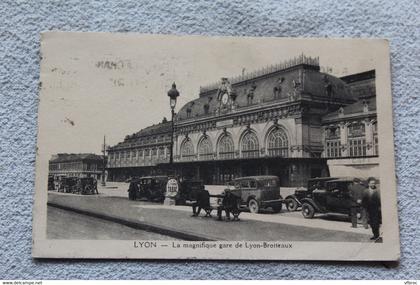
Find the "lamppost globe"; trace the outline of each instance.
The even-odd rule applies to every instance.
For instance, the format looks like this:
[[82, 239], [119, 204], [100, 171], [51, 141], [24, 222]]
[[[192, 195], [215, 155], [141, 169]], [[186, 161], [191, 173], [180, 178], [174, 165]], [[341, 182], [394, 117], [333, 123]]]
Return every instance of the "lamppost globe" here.
[[178, 89], [177, 91], [175, 81], [172, 85], [172, 87], [168, 92], [167, 94], [170, 99], [170, 106], [173, 111], [176, 105], [176, 101], [179, 94]]
[[170, 154], [170, 158], [169, 162], [171, 170], [172, 172], [173, 162], [173, 157], [174, 137], [174, 116], [175, 112], [174, 111], [176, 104], [177, 97], [180, 96], [180, 95], [177, 89], [176, 90], [176, 86], [175, 81], [172, 85], [172, 87], [167, 93], [168, 97], [170, 98], [171, 118], [171, 137]]

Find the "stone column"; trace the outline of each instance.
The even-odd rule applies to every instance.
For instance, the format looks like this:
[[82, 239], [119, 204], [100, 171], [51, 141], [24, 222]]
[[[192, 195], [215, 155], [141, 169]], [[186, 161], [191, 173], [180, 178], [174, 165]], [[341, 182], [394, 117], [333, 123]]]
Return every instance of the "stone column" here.
[[[302, 118], [296, 118], [295, 121], [295, 126], [296, 136], [295, 147], [292, 152], [291, 155], [291, 157], [303, 157], [303, 149], [300, 147], [303, 146], [303, 129]], [[290, 145], [292, 144], [290, 143], [289, 143]]]
[[341, 156], [344, 157], [348, 156], [348, 124], [342, 122], [339, 124], [340, 128], [340, 142], [341, 146], [340, 148], [341, 152]]
[[373, 138], [373, 126], [370, 120], [368, 120], [368, 119], [364, 121], [365, 127], [365, 133], [366, 151], [366, 155], [374, 155]]

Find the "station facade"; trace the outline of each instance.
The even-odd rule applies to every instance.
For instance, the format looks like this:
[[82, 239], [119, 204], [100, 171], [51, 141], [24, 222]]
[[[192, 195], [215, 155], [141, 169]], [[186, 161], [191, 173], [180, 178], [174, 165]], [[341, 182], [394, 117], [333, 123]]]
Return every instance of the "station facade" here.
[[[354, 158], [373, 158], [377, 156], [376, 105], [375, 83], [374, 70], [341, 78], [320, 72], [319, 59], [302, 56], [283, 63], [267, 67], [257, 71], [231, 78], [222, 78], [220, 82], [200, 88], [198, 98], [185, 104], [176, 115], [174, 121], [174, 167], [178, 175], [203, 180], [205, 184], [223, 184], [237, 177], [256, 175], [277, 175], [282, 186], [303, 186], [310, 177], [330, 176], [331, 168], [337, 166], [345, 172], [349, 169], [348, 162], [340, 163], [343, 159]], [[108, 179], [112, 181], [122, 181], [130, 177], [165, 173], [168, 169], [172, 124], [164, 119], [161, 123], [149, 127], [126, 137], [122, 142], [108, 149]]]

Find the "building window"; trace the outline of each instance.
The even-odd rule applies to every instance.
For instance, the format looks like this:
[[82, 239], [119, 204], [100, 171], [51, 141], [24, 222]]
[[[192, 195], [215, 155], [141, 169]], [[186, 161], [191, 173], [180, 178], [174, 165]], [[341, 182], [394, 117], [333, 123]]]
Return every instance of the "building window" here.
[[339, 127], [330, 127], [326, 129], [325, 136], [326, 141], [325, 142], [325, 153], [326, 157], [341, 157], [341, 148], [340, 135], [340, 131]]
[[148, 157], [150, 156], [150, 152], [149, 149], [145, 149], [145, 156]]
[[273, 157], [277, 156], [286, 157], [288, 156], [288, 141], [287, 136], [284, 130], [280, 128], [276, 128], [270, 133], [267, 139], [267, 145], [268, 155]]
[[348, 135], [349, 155], [351, 157], [366, 156], [366, 150], [365, 129], [365, 124], [361, 122], [357, 122], [359, 123], [354, 123], [348, 126]]
[[181, 160], [188, 161], [190, 161], [194, 159], [194, 147], [190, 139], [186, 138], [181, 145]]
[[243, 158], [252, 158], [259, 157], [259, 144], [257, 136], [252, 132], [248, 131], [243, 137], [241, 143], [241, 154]]
[[219, 140], [218, 147], [218, 155], [220, 159], [233, 159], [234, 157], [234, 145], [233, 140], [231, 136], [226, 134]]
[[341, 145], [340, 140], [327, 140], [326, 143], [326, 157], [341, 157]]
[[365, 124], [361, 122], [357, 122], [359, 123], [354, 123], [349, 125], [348, 128], [348, 136], [351, 137], [364, 137], [365, 135]]
[[199, 159], [204, 160], [209, 160], [213, 159], [213, 149], [212, 144], [209, 138], [206, 136], [199, 142], [198, 149]]
[[365, 139], [363, 138], [353, 138], [349, 139], [349, 156], [351, 157], [366, 156], [366, 146]]
[[160, 147], [159, 150], [159, 157], [164, 157], [165, 155], [165, 149], [162, 147]]

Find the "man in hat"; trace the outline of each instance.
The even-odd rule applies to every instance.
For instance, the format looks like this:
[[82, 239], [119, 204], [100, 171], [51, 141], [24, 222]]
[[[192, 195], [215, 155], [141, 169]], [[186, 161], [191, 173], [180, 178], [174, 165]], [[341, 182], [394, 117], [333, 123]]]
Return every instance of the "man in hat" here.
[[192, 198], [194, 201], [192, 205], [193, 214], [192, 215], [193, 217], [197, 217], [200, 213], [202, 209], [204, 209], [206, 213], [206, 217], [210, 216], [210, 212], [207, 211], [210, 209], [210, 195], [208, 191], [203, 186], [202, 188], [192, 192]]
[[376, 179], [370, 176], [367, 181], [368, 182], [368, 186], [363, 196], [362, 202], [362, 206], [365, 208], [368, 215], [368, 222], [371, 227], [373, 235], [370, 240], [375, 240], [379, 239], [380, 235], [379, 229], [381, 222], [381, 208], [380, 195], [376, 185], [377, 183]]

